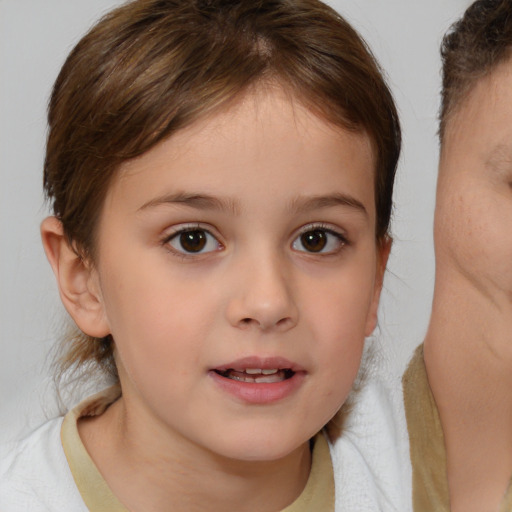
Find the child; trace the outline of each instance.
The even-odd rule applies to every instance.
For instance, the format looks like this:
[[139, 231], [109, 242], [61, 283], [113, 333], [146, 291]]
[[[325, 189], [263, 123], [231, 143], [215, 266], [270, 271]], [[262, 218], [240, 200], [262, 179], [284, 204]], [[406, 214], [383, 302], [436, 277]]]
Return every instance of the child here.
[[57, 280], [62, 301], [81, 333], [69, 341], [66, 369], [96, 363], [115, 377], [117, 384], [80, 404], [63, 418], [50, 421], [1, 458], [0, 509], [6, 512], [18, 510], [213, 510], [268, 511], [334, 510], [333, 464], [323, 429], [347, 398], [358, 369], [365, 336], [373, 332], [390, 242], [388, 231], [394, 175], [400, 147], [400, 133], [395, 106], [374, 59], [353, 29], [331, 9], [316, 0], [173, 0], [135, 0], [106, 15], [74, 48], [60, 72], [51, 97], [44, 184], [55, 213], [41, 224], [43, 243]]

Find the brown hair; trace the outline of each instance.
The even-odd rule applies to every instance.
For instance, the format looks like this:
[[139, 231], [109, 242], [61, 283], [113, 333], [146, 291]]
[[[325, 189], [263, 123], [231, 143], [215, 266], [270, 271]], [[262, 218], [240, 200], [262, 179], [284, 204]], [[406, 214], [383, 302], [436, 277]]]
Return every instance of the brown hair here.
[[[318, 115], [340, 127], [366, 131], [372, 140], [375, 154], [376, 240], [381, 242], [386, 238], [391, 215], [393, 182], [401, 143], [399, 122], [393, 99], [377, 64], [365, 44], [351, 26], [331, 8], [316, 0], [134, 0], [109, 13], [90, 30], [70, 53], [55, 83], [49, 106], [49, 131], [44, 172], [44, 185], [47, 196], [52, 202], [54, 215], [62, 222], [65, 235], [80, 255], [94, 263], [96, 227], [108, 186], [121, 163], [144, 153], [167, 137], [229, 103], [252, 86], [263, 81], [276, 82]], [[76, 337], [65, 360], [66, 367], [94, 361], [112, 369], [112, 347], [109, 340], [96, 340], [83, 335]]]
[[448, 120], [461, 104], [477, 81], [488, 74], [511, 55], [512, 41], [512, 2], [508, 0], [478, 0], [468, 8], [461, 19], [452, 25], [442, 41], [441, 49], [443, 81], [442, 85], [439, 135], [442, 142]]

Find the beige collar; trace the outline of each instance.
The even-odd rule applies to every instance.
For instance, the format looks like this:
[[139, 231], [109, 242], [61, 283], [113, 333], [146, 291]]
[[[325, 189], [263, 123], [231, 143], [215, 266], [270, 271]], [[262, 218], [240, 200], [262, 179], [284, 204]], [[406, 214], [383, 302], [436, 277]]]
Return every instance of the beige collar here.
[[[120, 397], [121, 391], [119, 386], [113, 386], [83, 401], [66, 415], [63, 422], [61, 432], [61, 440], [68, 463], [75, 482], [85, 504], [91, 512], [128, 512], [110, 489], [86, 450], [79, 436], [77, 425], [78, 419], [85, 416], [93, 416], [101, 414], [112, 403]], [[281, 512], [334, 512], [334, 478], [328, 443], [323, 433], [319, 433], [313, 440], [313, 451], [311, 472], [305, 488], [298, 499]]]
[[423, 356], [423, 345], [420, 345], [416, 350], [402, 379], [405, 411], [409, 436], [411, 462], [412, 466], [413, 508], [415, 512], [449, 512], [450, 508], [446, 466], [446, 456], [443, 433], [437, 408], [428, 381]]

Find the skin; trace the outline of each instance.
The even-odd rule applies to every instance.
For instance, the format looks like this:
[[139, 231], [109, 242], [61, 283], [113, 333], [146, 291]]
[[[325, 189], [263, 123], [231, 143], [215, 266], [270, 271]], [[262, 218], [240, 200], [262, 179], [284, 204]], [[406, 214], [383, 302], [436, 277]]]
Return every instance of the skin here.
[[436, 283], [431, 321], [425, 343], [425, 359], [429, 381], [440, 413], [447, 451], [447, 467], [452, 511], [496, 511], [512, 474], [512, 351], [510, 336], [512, 329], [512, 159], [512, 61], [507, 61], [479, 80], [448, 122], [441, 155], [435, 219], [436, 268]]
[[[306, 484], [310, 466], [309, 440], [329, 421], [345, 401], [357, 372], [365, 337], [373, 331], [389, 244], [376, 244], [373, 176], [375, 163], [369, 138], [363, 133], [348, 132], [324, 122], [277, 89], [252, 92], [226, 110], [181, 131], [137, 159], [125, 163], [108, 191], [98, 231], [98, 260], [91, 266], [72, 257], [57, 220], [50, 218], [43, 223], [42, 232], [47, 253], [57, 275], [64, 304], [82, 331], [96, 336], [113, 335], [123, 396], [100, 417], [81, 421], [78, 428], [84, 444], [115, 494], [132, 510], [279, 510], [294, 501]], [[213, 370], [245, 357], [284, 358], [300, 368], [300, 379], [292, 392], [277, 400], [254, 404], [219, 387]], [[196, 254], [184, 250], [180, 232], [187, 229], [203, 233], [208, 243]], [[318, 230], [326, 237], [327, 245], [319, 253], [307, 249], [300, 235]]]

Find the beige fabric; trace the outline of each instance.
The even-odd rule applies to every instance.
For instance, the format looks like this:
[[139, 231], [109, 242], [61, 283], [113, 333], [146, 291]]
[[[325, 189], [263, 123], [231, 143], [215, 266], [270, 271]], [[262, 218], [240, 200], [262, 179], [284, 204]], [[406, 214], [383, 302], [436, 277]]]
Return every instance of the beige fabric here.
[[[437, 408], [429, 386], [423, 356], [423, 345], [419, 345], [403, 377], [404, 404], [410, 441], [410, 450], [413, 475], [413, 506], [414, 512], [450, 512], [449, 495], [446, 468], [446, 456], [443, 433]], [[512, 479], [511, 479], [498, 512], [512, 512]]]
[[87, 452], [80, 438], [77, 427], [77, 422], [80, 417], [100, 415], [106, 408], [120, 396], [120, 386], [114, 386], [85, 400], [69, 412], [64, 418], [61, 430], [61, 441], [69, 466], [77, 487], [87, 508], [92, 512], [127, 512], [126, 508], [122, 505], [111, 491], [104, 479]]
[[314, 439], [314, 443], [311, 470], [307, 484], [300, 496], [289, 506], [285, 508], [282, 512], [309, 512], [313, 511], [324, 512], [334, 512], [334, 483], [333, 468], [328, 445], [324, 433], [319, 433]]
[[[64, 419], [61, 431], [61, 440], [68, 463], [75, 482], [85, 504], [91, 512], [128, 512], [126, 508], [120, 503], [110, 489], [87, 452], [78, 434], [77, 421], [80, 417], [99, 415], [113, 402], [121, 395], [119, 386], [114, 386], [84, 401], [68, 413]], [[332, 463], [328, 444], [323, 433], [319, 433], [314, 439], [311, 471], [306, 487], [294, 503], [285, 508], [282, 512], [334, 512], [334, 480]]]
[[500, 507], [499, 512], [511, 512], [512, 510], [512, 480], [511, 480]]
[[404, 404], [410, 443], [410, 451], [412, 468], [413, 506], [414, 512], [450, 512], [446, 466], [446, 457], [443, 433], [437, 408], [429, 386], [423, 356], [423, 344], [416, 351], [402, 379], [404, 396]]

